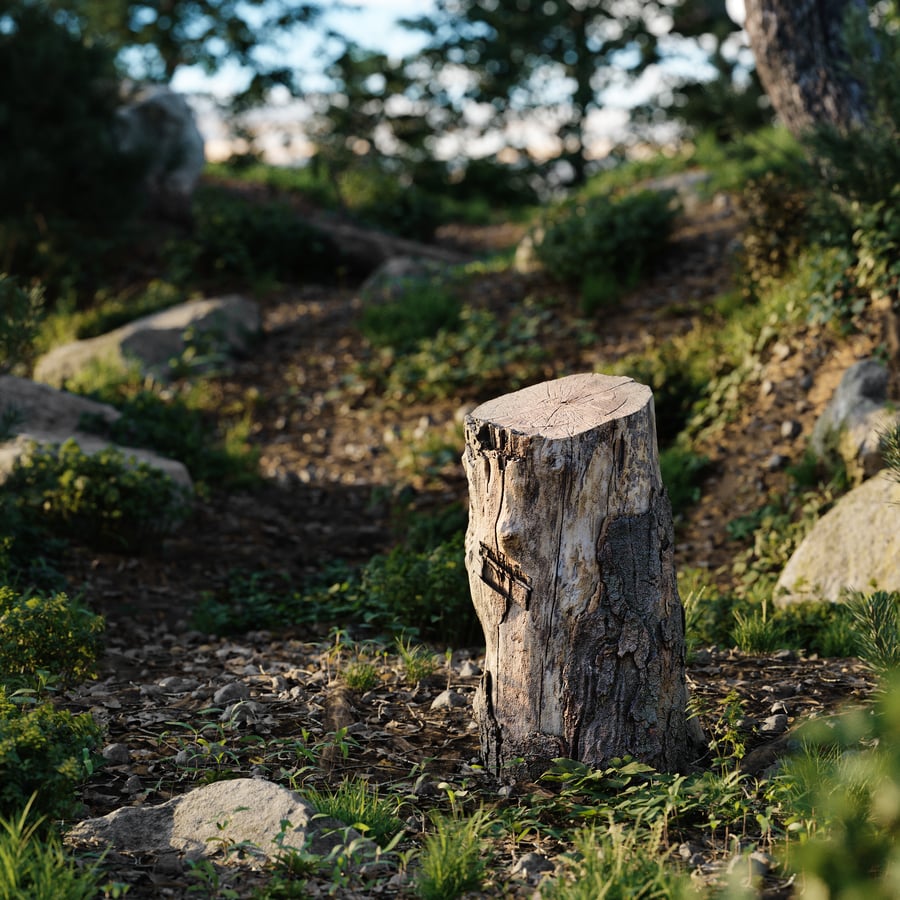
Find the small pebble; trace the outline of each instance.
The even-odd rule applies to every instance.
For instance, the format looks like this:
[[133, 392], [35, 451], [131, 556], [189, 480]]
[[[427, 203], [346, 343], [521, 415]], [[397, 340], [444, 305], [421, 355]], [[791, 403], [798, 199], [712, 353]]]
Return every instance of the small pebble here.
[[115, 743], [106, 746], [102, 749], [101, 754], [106, 761], [114, 765], [124, 765], [131, 762], [131, 752], [125, 743]]
[[764, 721], [760, 729], [761, 734], [776, 735], [784, 733], [788, 727], [788, 717], [783, 714], [778, 714], [767, 717]]
[[226, 685], [218, 689], [213, 696], [213, 702], [217, 705], [226, 704], [230, 702], [248, 698], [250, 694], [249, 686], [242, 682], [237, 681]]
[[524, 879], [531, 883], [537, 883], [542, 873], [548, 872], [554, 869], [553, 863], [546, 857], [538, 853], [528, 852], [521, 857], [510, 867], [509, 876], [515, 879]]
[[800, 423], [795, 420], [787, 420], [782, 423], [780, 429], [781, 435], [784, 439], [791, 440], [797, 437], [801, 433], [802, 429]]
[[142, 782], [139, 776], [135, 775], [131, 775], [125, 782], [125, 790], [132, 795], [139, 793], [143, 790]]
[[765, 468], [770, 471], [775, 471], [781, 469], [789, 462], [789, 458], [781, 454], [773, 453], [766, 461], [764, 464]]
[[783, 361], [791, 355], [792, 351], [790, 346], [783, 342], [779, 341], [772, 347], [772, 357], [778, 361]]
[[178, 676], [170, 676], [162, 679], [158, 683], [159, 687], [168, 692], [175, 693], [185, 693], [198, 688], [199, 682], [195, 679]]
[[252, 701], [242, 700], [227, 707], [220, 716], [220, 721], [235, 723], [252, 723], [257, 721], [264, 712], [265, 707], [260, 703]]
[[774, 383], [770, 380], [765, 380], [761, 383], [759, 392], [761, 397], [766, 397], [774, 393], [775, 389]]
[[431, 709], [434, 710], [466, 706], [468, 702], [466, 698], [461, 694], [455, 691], [449, 690], [445, 690], [435, 697], [431, 705]]

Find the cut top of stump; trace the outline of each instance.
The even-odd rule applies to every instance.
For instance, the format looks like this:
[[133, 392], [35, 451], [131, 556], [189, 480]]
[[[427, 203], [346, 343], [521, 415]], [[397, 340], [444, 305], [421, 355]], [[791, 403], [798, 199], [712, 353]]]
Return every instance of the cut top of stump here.
[[486, 402], [478, 406], [471, 414], [472, 419], [491, 423], [498, 427], [529, 436], [541, 436], [548, 439], [569, 438], [587, 431], [612, 420], [629, 416], [645, 407], [652, 399], [651, 389], [627, 377], [587, 373], [572, 375], [531, 386]]

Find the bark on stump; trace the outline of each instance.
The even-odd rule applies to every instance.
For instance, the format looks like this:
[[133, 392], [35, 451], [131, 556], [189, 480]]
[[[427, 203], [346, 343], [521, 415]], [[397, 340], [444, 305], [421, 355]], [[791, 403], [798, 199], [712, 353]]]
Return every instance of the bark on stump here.
[[486, 767], [498, 774], [508, 767], [534, 778], [557, 757], [572, 758], [597, 767], [626, 753], [663, 771], [685, 771], [702, 753], [703, 738], [698, 723], [686, 716], [687, 691], [684, 673], [684, 615], [676, 587], [671, 509], [659, 473], [651, 389], [625, 378], [584, 373], [537, 385], [480, 405], [466, 419], [466, 447], [463, 461], [469, 483], [470, 515], [466, 541], [466, 562], [474, 605], [485, 633], [486, 667], [474, 705]]

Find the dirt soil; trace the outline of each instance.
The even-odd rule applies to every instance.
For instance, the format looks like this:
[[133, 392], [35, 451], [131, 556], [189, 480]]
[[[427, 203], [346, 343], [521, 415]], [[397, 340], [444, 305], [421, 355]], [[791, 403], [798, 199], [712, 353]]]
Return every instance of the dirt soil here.
[[[410, 486], [416, 507], [438, 508], [466, 498], [463, 475], [455, 459], [435, 472], [412, 472], [397, 465], [405, 434], [451, 430], [470, 406], [489, 397], [470, 395], [442, 403], [382, 403], [354, 386], [353, 368], [369, 351], [357, 327], [362, 304], [357, 287], [302, 286], [261, 297], [265, 335], [254, 353], [213, 382], [224, 406], [251, 398], [264, 485], [250, 492], [218, 493], [198, 501], [192, 518], [156, 554], [133, 558], [76, 549], [70, 564], [71, 581], [92, 607], [107, 617], [108, 648], [99, 680], [71, 692], [65, 700], [72, 709], [91, 710], [107, 728], [109, 744], [126, 744], [129, 758], [103, 766], [91, 780], [84, 795], [85, 815], [102, 815], [119, 806], [160, 802], [210, 778], [251, 772], [280, 780], [337, 782], [344, 774], [363, 774], [416, 796], [416, 810], [440, 800], [439, 783], [477, 785], [493, 803], [509, 803], [536, 787], [521, 784], [500, 792], [473, 768], [479, 751], [469, 709], [431, 710], [432, 699], [449, 686], [470, 697], [478, 677], [460, 674], [465, 660], [478, 662], [479, 648], [459, 648], [434, 677], [409, 687], [398, 670], [384, 669], [378, 688], [360, 695], [347, 691], [336, 676], [342, 662], [322, 631], [256, 632], [226, 641], [190, 628], [190, 609], [204, 593], [224, 587], [234, 569], [281, 569], [298, 585], [336, 558], [361, 562], [389, 545], [397, 485]], [[846, 368], [885, 340], [876, 321], [867, 330], [841, 341], [827, 330], [804, 329], [773, 341], [744, 391], [740, 416], [706, 442], [711, 464], [700, 502], [679, 526], [677, 565], [711, 569], [725, 585], [737, 546], [726, 539], [726, 522], [759, 506], [768, 492], [785, 486], [784, 462], [800, 459], [814, 422]], [[580, 313], [574, 297], [557, 303], [545, 342], [553, 349], [545, 377], [600, 369], [655, 339], [689, 330], [707, 303], [733, 285], [732, 250], [740, 219], [722, 199], [700, 205], [678, 227], [673, 246], [650, 281], [596, 321], [597, 342], [577, 341]], [[786, 738], [763, 727], [772, 715], [785, 714], [792, 729], [802, 718], [863, 701], [873, 684], [859, 661], [807, 659], [788, 652], [760, 659], [731, 651], [701, 651], [688, 671], [704, 724], [714, 730], [730, 691], [740, 696], [747, 725], [748, 770], [758, 774], [769, 765]], [[132, 853], [112, 854], [105, 862], [110, 879], [132, 885], [128, 897], [186, 897], [191, 876], [185, 867]], [[553, 290], [539, 276], [487, 271], [474, 287], [470, 301], [500, 310]], [[218, 686], [243, 679], [265, 711], [230, 733], [209, 708]], [[494, 230], [448, 229], [438, 238], [473, 255], [513, 244], [521, 230], [509, 227]], [[523, 843], [497, 865], [491, 896], [530, 896], [534, 886], [508, 884], [502, 874], [516, 855], [535, 849], [552, 855], [553, 848]], [[699, 874], [719, 872], [733, 851], [723, 843], [700, 846], [685, 837]], [[365, 893], [343, 892], [340, 896], [400, 896], [405, 884], [402, 874]], [[327, 744], [329, 735], [344, 726], [355, 743], [346, 759]], [[248, 896], [259, 877], [246, 871], [226, 878], [239, 896]], [[273, 749], [257, 759], [241, 742], [252, 734], [264, 737]], [[296, 744], [319, 745], [319, 768], [308, 771]], [[229, 751], [218, 762], [198, 749], [216, 736]], [[782, 437], [782, 422], [799, 422], [798, 436]], [[788, 888], [772, 875], [769, 896], [781, 896]], [[314, 879], [308, 887], [313, 897], [328, 889]], [[187, 747], [194, 763], [175, 761]], [[768, 463], [774, 453], [785, 458], [776, 468]]]

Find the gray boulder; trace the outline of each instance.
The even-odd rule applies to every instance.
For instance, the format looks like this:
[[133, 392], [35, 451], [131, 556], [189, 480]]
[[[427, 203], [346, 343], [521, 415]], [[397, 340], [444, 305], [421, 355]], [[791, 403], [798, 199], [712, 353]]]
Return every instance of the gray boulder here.
[[163, 86], [152, 86], [138, 91], [117, 112], [116, 135], [119, 148], [125, 153], [141, 155], [146, 161], [145, 193], [152, 210], [168, 218], [190, 220], [192, 197], [205, 164], [204, 141], [196, 123], [193, 111], [184, 97]]
[[889, 591], [900, 590], [900, 483], [882, 471], [845, 496], [825, 515], [819, 520], [791, 557], [777, 582], [774, 600], [780, 605], [803, 600], [838, 601], [845, 589], [869, 591], [876, 588]]
[[214, 782], [159, 805], [123, 807], [99, 818], [84, 820], [73, 827], [66, 836], [67, 843], [77, 846], [100, 846], [130, 853], [162, 855], [175, 851], [190, 861], [212, 856], [223, 847], [241, 845], [243, 852], [262, 860], [274, 856], [283, 848], [304, 849], [322, 856], [359, 838], [360, 834], [332, 819], [318, 816], [314, 808], [294, 792], [262, 779], [243, 778]]
[[898, 418], [898, 414], [890, 412], [887, 399], [888, 375], [886, 368], [875, 360], [867, 359], [854, 364], [846, 371], [826, 408], [814, 426], [810, 441], [811, 450], [821, 459], [836, 451], [844, 462], [852, 479], [858, 483], [871, 476], [883, 466], [880, 444], [881, 436]]
[[262, 330], [258, 304], [239, 295], [191, 301], [136, 320], [100, 336], [56, 347], [37, 361], [34, 371], [35, 380], [59, 387], [90, 364], [104, 364], [123, 369], [130, 364], [137, 364], [143, 373], [163, 380], [171, 373], [171, 361], [181, 359], [192, 343], [201, 353], [222, 354], [241, 354], [248, 350], [250, 342]]
[[[86, 415], [97, 416], [108, 424], [116, 421], [122, 415], [113, 407], [24, 379], [9, 375], [0, 376], [0, 415], [7, 419], [5, 433], [0, 434], [0, 484], [4, 481], [19, 459], [26, 453], [33, 442], [42, 445], [61, 444], [72, 437], [85, 454], [93, 454], [110, 446], [110, 441], [80, 429], [81, 418]], [[182, 463], [141, 448], [120, 447], [121, 453], [137, 462], [143, 462], [167, 474], [175, 483], [187, 489], [192, 490], [192, 481], [187, 469]]]

